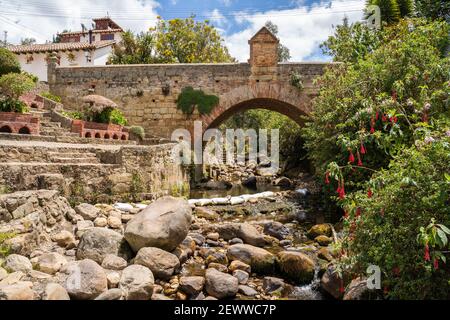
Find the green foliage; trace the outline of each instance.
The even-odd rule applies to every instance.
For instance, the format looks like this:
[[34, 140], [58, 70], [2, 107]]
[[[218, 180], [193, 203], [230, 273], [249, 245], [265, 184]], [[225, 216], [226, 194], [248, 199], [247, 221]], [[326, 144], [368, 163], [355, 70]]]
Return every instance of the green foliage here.
[[134, 35], [130, 30], [122, 34], [122, 43], [115, 45], [112, 54], [109, 59], [109, 63], [114, 64], [147, 64], [158, 63], [159, 61], [156, 55], [156, 47], [155, 38], [152, 32], [142, 32], [139, 34]]
[[417, 144], [395, 156], [388, 169], [374, 175], [367, 185], [372, 188], [373, 193], [370, 197], [365, 191], [354, 193], [345, 200], [344, 205], [348, 215], [344, 222], [344, 232], [345, 236], [342, 246], [345, 254], [341, 259], [341, 264], [351, 267], [355, 273], [362, 272], [370, 264], [381, 267], [385, 297], [393, 299], [450, 299], [450, 268], [445, 264], [449, 254], [448, 240], [450, 221], [450, 203], [449, 182], [444, 176], [449, 171], [450, 155], [450, 138], [434, 133], [433, 140], [418, 140]]
[[127, 124], [127, 120], [124, 116], [123, 114], [120, 110], [111, 108], [107, 108], [102, 111], [102, 112], [94, 114], [93, 117], [92, 121], [100, 123], [109, 123], [116, 124], [124, 126]]
[[290, 75], [290, 84], [300, 90], [304, 89], [303, 88], [303, 85], [302, 78], [301, 74], [300, 74], [296, 72], [292, 72]]
[[27, 72], [22, 70], [21, 73], [22, 74], [28, 77], [36, 84], [38, 83], [39, 79], [38, 77], [33, 74]]
[[[278, 45], [278, 62], [286, 62], [290, 60], [291, 59], [290, 50], [284, 45], [280, 43]], [[278, 35], [278, 26], [271, 22], [272, 21], [266, 21], [265, 26], [273, 35], [277, 37]]]
[[65, 116], [72, 119], [77, 120], [84, 120], [85, 118], [84, 114], [82, 112], [76, 111], [63, 111], [60, 113]]
[[334, 35], [329, 37], [321, 46], [323, 53], [332, 56], [334, 61], [350, 63], [356, 63], [359, 59], [363, 59], [368, 53], [370, 53], [380, 45], [380, 32], [373, 28], [370, 28], [362, 23], [356, 23], [349, 25], [347, 17], [345, 18], [342, 25], [337, 26]]
[[[442, 57], [440, 50], [447, 40], [448, 26], [442, 22], [427, 23], [423, 20], [407, 20], [383, 30], [381, 46], [353, 65], [339, 65], [329, 69], [320, 80], [321, 88], [319, 96], [314, 103], [314, 111], [311, 116], [312, 120], [306, 126], [304, 133], [309, 156], [318, 174], [324, 174], [329, 163], [335, 162], [342, 167], [343, 177], [349, 190], [358, 188], [358, 184], [367, 180], [372, 172], [361, 168], [366, 167], [376, 170], [386, 166], [397, 152], [413, 143], [413, 133], [425, 126], [426, 121], [449, 113], [448, 102], [449, 93], [448, 78], [450, 59]], [[355, 165], [359, 157], [362, 165]]]
[[4, 95], [11, 99], [18, 99], [22, 95], [27, 92], [31, 90], [35, 87], [35, 82], [26, 75], [18, 73], [9, 73], [0, 77], [0, 92]]
[[399, 5], [397, 0], [368, 0], [367, 2], [367, 6], [371, 5], [375, 5], [379, 7], [380, 7], [381, 15], [381, 20], [389, 24], [395, 23], [399, 21], [402, 16], [401, 14]]
[[415, 7], [417, 15], [421, 17], [432, 19], [450, 19], [450, 2], [447, 0], [415, 0]]
[[130, 132], [140, 138], [140, 139], [144, 139], [145, 135], [145, 132], [143, 127], [139, 126], [133, 126], [130, 128]]
[[54, 95], [49, 92], [42, 92], [39, 94], [43, 97], [58, 103], [61, 103], [61, 97]]
[[11, 112], [24, 113], [28, 112], [28, 108], [26, 104], [19, 100], [12, 99], [10, 98], [6, 98], [8, 99], [0, 100], [0, 112]]
[[20, 73], [21, 67], [20, 69], [20, 64], [14, 54], [5, 48], [0, 48], [0, 77], [6, 74], [11, 73]]
[[196, 106], [200, 114], [209, 114], [219, 103], [219, 98], [214, 95], [207, 95], [201, 90], [195, 90], [191, 87], [185, 87], [182, 91], [178, 97], [177, 102], [177, 108], [181, 110], [186, 114], [192, 114]]
[[14, 233], [0, 233], [0, 257], [3, 257], [1, 258], [8, 256], [10, 252], [10, 246], [4, 243], [8, 240], [13, 238], [17, 235]]

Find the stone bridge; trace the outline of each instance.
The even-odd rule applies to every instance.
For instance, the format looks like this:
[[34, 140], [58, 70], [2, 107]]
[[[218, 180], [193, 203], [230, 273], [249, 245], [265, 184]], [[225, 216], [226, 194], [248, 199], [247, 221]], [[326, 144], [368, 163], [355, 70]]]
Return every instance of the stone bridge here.
[[[141, 125], [149, 135], [168, 138], [175, 129], [186, 128], [192, 132], [194, 121], [202, 120], [204, 130], [218, 126], [233, 114], [254, 108], [262, 108], [276, 111], [287, 116], [301, 124], [301, 116], [309, 114], [312, 107], [311, 100], [317, 95], [318, 89], [312, 81], [323, 72], [328, 63], [277, 63], [277, 48], [279, 40], [263, 27], [249, 42], [250, 48], [250, 58], [248, 63], [204, 64], [123, 65], [88, 67], [58, 67], [54, 64], [50, 64], [48, 70], [48, 78], [51, 93], [61, 96], [66, 109], [80, 110], [83, 104], [81, 98], [86, 95], [94, 93], [108, 97], [118, 104], [131, 125]], [[183, 89], [189, 86], [198, 89], [202, 89], [205, 93], [218, 95], [220, 101], [210, 114], [202, 116], [196, 112], [189, 116], [177, 109], [176, 100]], [[303, 89], [290, 84], [293, 73], [301, 76]]]

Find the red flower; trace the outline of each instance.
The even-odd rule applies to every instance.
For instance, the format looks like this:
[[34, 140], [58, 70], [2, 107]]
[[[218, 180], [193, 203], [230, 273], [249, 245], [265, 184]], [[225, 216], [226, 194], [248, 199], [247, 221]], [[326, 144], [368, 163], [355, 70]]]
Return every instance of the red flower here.
[[382, 117], [382, 121], [385, 122], [387, 121], [387, 118], [385, 114], [383, 114]]
[[398, 119], [395, 115], [393, 118], [393, 122], [396, 123], [397, 123]]
[[434, 269], [437, 270], [438, 270], [439, 266], [439, 262], [437, 258], [435, 258], [434, 261]]
[[361, 143], [360, 153], [364, 155], [365, 153], [366, 155], [366, 150], [363, 144]]
[[371, 198], [373, 194], [371, 188], [369, 188], [368, 191], [367, 196], [368, 194], [368, 198]]
[[361, 215], [361, 209], [359, 206], [356, 210], [356, 214], [355, 215], [356, 217], [360, 217]]
[[339, 181], [338, 183], [338, 189], [337, 187], [336, 191], [339, 195], [341, 191], [341, 186]]
[[424, 260], [426, 261], [430, 261], [431, 260], [430, 255], [429, 247], [427, 243], [425, 246]]
[[342, 182], [342, 184], [338, 193], [339, 193], [339, 197], [341, 200], [345, 199], [345, 194], [346, 196], [345, 191], [344, 185]]
[[372, 125], [371, 127], [370, 132], [372, 135], [375, 131], [374, 127]]
[[328, 184], [330, 183], [329, 178], [330, 173], [327, 171], [325, 175], [325, 183]]
[[355, 159], [355, 158], [351, 150], [350, 149], [350, 153], [348, 161], [351, 163], [354, 163]]

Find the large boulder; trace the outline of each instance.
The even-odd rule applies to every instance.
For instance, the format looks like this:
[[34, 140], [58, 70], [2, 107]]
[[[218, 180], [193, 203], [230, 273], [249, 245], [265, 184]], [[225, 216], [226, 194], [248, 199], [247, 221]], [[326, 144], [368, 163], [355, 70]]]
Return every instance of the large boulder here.
[[264, 274], [272, 274], [276, 269], [277, 260], [275, 256], [271, 253], [264, 249], [256, 247], [251, 245], [245, 244], [236, 244], [229, 247], [227, 251], [227, 256], [229, 260], [238, 260], [250, 265], [253, 272]]
[[66, 280], [65, 287], [70, 297], [79, 300], [90, 300], [95, 298], [108, 289], [107, 284], [107, 278], [103, 269], [94, 261], [89, 259], [85, 259], [70, 264], [67, 268], [69, 275]]
[[287, 237], [290, 233], [288, 228], [283, 224], [277, 221], [271, 221], [264, 224], [264, 233], [265, 233], [278, 239], [281, 240]]
[[55, 283], [49, 283], [45, 288], [42, 298], [42, 300], [70, 300], [70, 298], [65, 288], [59, 284]]
[[119, 287], [123, 292], [125, 300], [150, 300], [153, 292], [154, 282], [154, 278], [152, 273], [150, 269], [141, 265], [131, 265], [124, 269], [120, 280]]
[[299, 252], [287, 251], [283, 251], [278, 254], [279, 260], [279, 267], [281, 272], [288, 278], [298, 283], [309, 283], [313, 280], [314, 276], [315, 268], [315, 264], [314, 260], [307, 255], [303, 253]]
[[238, 279], [230, 275], [216, 270], [216, 269], [211, 268], [206, 271], [205, 279], [206, 277], [205, 288], [207, 293], [212, 296], [219, 299], [223, 299], [229, 297], [234, 297], [238, 291], [238, 285], [239, 287]]
[[357, 278], [352, 280], [350, 284], [346, 287], [345, 293], [343, 297], [343, 300], [368, 300], [370, 297], [370, 290], [367, 285], [367, 281], [365, 278], [359, 277]]
[[180, 289], [187, 294], [191, 296], [195, 296], [199, 294], [202, 290], [204, 286], [205, 282], [205, 278], [201, 276], [189, 276], [185, 277], [180, 277], [179, 283], [180, 285]]
[[243, 242], [251, 245], [261, 247], [266, 246], [267, 242], [264, 237], [264, 235], [259, 232], [254, 226], [248, 223], [225, 223], [227, 224], [217, 225], [216, 229], [220, 236], [225, 240], [230, 240], [234, 238], [239, 238], [243, 240]]
[[332, 236], [332, 229], [330, 224], [318, 224], [313, 226], [308, 230], [307, 234], [310, 239], [314, 239], [319, 236], [323, 236], [322, 235], [329, 237]]
[[45, 273], [50, 274], [54, 274], [58, 272], [61, 268], [61, 267], [67, 263], [67, 261], [65, 257], [55, 252], [50, 252], [52, 253], [45, 253], [39, 256], [37, 260], [36, 267], [39, 270]]
[[78, 260], [87, 259], [91, 259], [100, 264], [102, 263], [104, 258], [109, 254], [112, 254], [128, 260], [131, 256], [131, 251], [127, 243], [124, 239], [122, 235], [114, 231], [104, 228], [98, 228], [94, 227], [85, 231], [81, 237], [76, 254]]
[[34, 293], [32, 289], [33, 283], [25, 281], [21, 281], [14, 284], [3, 286], [0, 287], [0, 300], [34, 300]]
[[186, 200], [172, 197], [163, 197], [150, 205], [145, 209], [130, 220], [126, 226], [125, 233], [125, 238], [130, 245], [132, 249], [136, 252], [145, 247], [156, 247], [168, 251], [172, 251], [186, 238], [191, 224], [192, 216], [192, 210], [189, 204]]
[[351, 280], [348, 273], [344, 272], [341, 277], [335, 269], [334, 266], [329, 266], [322, 276], [321, 281], [321, 288], [336, 299], [342, 298], [344, 293], [344, 289]]
[[147, 247], [139, 250], [134, 260], [134, 263], [148, 267], [152, 271], [153, 275], [157, 278], [166, 280], [169, 279], [180, 266], [180, 262], [178, 258], [173, 254], [158, 248], [152, 247]]

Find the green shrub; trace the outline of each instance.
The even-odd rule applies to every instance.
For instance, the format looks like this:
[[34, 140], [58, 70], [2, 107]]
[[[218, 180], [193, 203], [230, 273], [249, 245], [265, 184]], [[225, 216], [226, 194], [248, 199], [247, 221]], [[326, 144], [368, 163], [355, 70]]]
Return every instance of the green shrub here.
[[126, 119], [121, 111], [117, 109], [109, 108], [105, 108], [102, 112], [94, 114], [93, 117], [92, 121], [100, 123], [107, 123], [116, 124], [124, 126], [127, 124], [127, 119]]
[[302, 78], [301, 74], [300, 74], [296, 72], [292, 72], [290, 75], [290, 84], [300, 90], [304, 89], [303, 88], [303, 85]]
[[20, 73], [21, 67], [20, 69], [20, 64], [16, 57], [13, 53], [8, 50], [4, 48], [0, 48], [0, 77], [6, 74], [11, 73]]
[[17, 235], [14, 233], [0, 233], [0, 257], [5, 257], [9, 255], [10, 251], [10, 246], [6, 244], [5, 245], [6, 240], [14, 238]]
[[144, 139], [145, 135], [145, 132], [143, 127], [139, 126], [133, 126], [130, 128], [130, 132], [140, 138], [140, 139]]
[[39, 78], [33, 74], [27, 72], [22, 70], [21, 73], [21, 74], [26, 76], [30, 78], [35, 84], [37, 84], [39, 80]]
[[58, 103], [61, 103], [61, 97], [54, 95], [49, 92], [42, 92], [39, 94], [43, 97]]
[[196, 106], [200, 114], [209, 114], [219, 103], [219, 98], [214, 95], [207, 95], [201, 90], [195, 90], [191, 87], [187, 87], [182, 90], [177, 100], [177, 108], [181, 110], [186, 114], [192, 114]]
[[35, 84], [31, 78], [26, 75], [22, 74], [14, 73], [9, 73], [0, 77], [0, 89], [2, 94], [12, 99], [18, 99], [22, 95], [27, 92], [31, 90], [35, 87]]
[[368, 184], [369, 191], [361, 191], [351, 195], [345, 200], [344, 205], [348, 213], [344, 223], [345, 236], [342, 247], [346, 254], [342, 259], [341, 263], [352, 268], [355, 274], [362, 272], [370, 265], [377, 265], [381, 269], [385, 297], [395, 299], [450, 299], [450, 268], [446, 263], [449, 256], [449, 249], [447, 236], [444, 231], [450, 227], [450, 178], [449, 174], [450, 152], [450, 137], [435, 137], [417, 141], [417, 145], [405, 150], [395, 157], [388, 168], [374, 175]]
[[0, 101], [0, 112], [11, 112], [24, 113], [28, 112], [28, 106], [24, 103], [22, 101], [9, 98], [5, 99]]
[[65, 116], [72, 119], [77, 120], [84, 120], [85, 118], [84, 114], [82, 112], [78, 111], [63, 111], [60, 113]]

